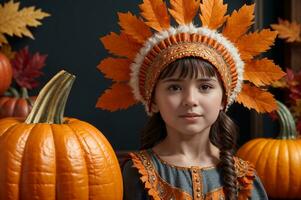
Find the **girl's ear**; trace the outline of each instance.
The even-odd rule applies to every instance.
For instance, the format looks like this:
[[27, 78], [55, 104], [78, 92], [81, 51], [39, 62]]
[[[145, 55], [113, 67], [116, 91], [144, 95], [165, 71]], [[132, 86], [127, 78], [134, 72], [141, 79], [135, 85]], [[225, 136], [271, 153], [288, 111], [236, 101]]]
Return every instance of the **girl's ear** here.
[[224, 105], [222, 104], [221, 103], [220, 110], [224, 110]]
[[226, 101], [224, 97], [221, 103], [220, 110], [224, 110], [226, 103]]

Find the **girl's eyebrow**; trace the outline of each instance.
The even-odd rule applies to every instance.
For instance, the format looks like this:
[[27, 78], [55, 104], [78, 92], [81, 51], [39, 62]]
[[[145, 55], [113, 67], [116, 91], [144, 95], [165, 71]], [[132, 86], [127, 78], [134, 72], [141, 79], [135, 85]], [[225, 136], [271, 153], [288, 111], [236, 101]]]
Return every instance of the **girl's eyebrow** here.
[[[204, 77], [202, 78], [198, 78], [197, 81], [200, 82], [206, 82], [213, 81], [217, 82], [217, 79], [214, 77]], [[185, 80], [187, 79], [177, 78], [166, 78], [168, 79], [163, 79], [162, 82], [180, 82]]]

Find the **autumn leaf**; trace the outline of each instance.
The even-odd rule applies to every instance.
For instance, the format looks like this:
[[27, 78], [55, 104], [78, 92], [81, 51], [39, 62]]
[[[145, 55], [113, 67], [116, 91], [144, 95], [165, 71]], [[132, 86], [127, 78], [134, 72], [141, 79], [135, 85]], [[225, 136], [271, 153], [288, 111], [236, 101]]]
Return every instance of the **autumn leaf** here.
[[136, 40], [133, 39], [123, 32], [119, 35], [113, 32], [111, 32], [111, 33], [105, 36], [100, 38], [100, 39], [104, 46], [109, 52], [118, 56], [124, 56], [132, 60], [135, 58], [138, 51], [141, 47], [141, 44], [137, 43]]
[[161, 31], [170, 27], [170, 17], [169, 17], [167, 9], [166, 4], [164, 1], [160, 0], [144, 0], [142, 4], [139, 5], [140, 10], [141, 10], [140, 14], [147, 20], [146, 23], [148, 26], [158, 31]]
[[134, 98], [131, 88], [128, 84], [124, 83], [113, 83], [112, 88], [108, 89], [100, 96], [96, 105], [96, 107], [109, 110], [110, 111], [115, 111], [119, 109], [125, 109], [137, 103], [137, 102]]
[[250, 109], [254, 109], [259, 113], [269, 112], [273, 111], [277, 109], [277, 105], [275, 100], [272, 94], [268, 92], [262, 90], [249, 84], [244, 84], [242, 90], [239, 94], [236, 101], [241, 104]]
[[225, 17], [225, 15], [227, 11], [227, 4], [223, 4], [223, 0], [205, 0], [207, 1], [202, 1], [201, 5], [200, 3], [200, 8], [201, 12], [200, 17], [203, 26], [206, 26], [211, 29], [217, 29], [224, 24], [228, 16], [227, 14]]
[[196, 14], [197, 13], [200, 2], [200, 0], [170, 0], [171, 9], [168, 9], [170, 13], [177, 22], [179, 24], [183, 25], [191, 23]]
[[19, 9], [19, 2], [16, 2], [16, 3], [11, 0], [3, 5], [3, 7], [0, 3], [0, 44], [3, 43], [7, 43], [6, 39], [4, 35], [5, 34], [12, 36], [16, 36], [20, 37], [25, 36], [32, 38], [34, 37], [28, 28], [29, 27], [36, 27], [42, 24], [39, 20], [43, 19], [44, 17], [51, 16], [47, 13], [43, 12], [39, 9], [35, 9], [35, 7], [26, 7], [20, 10]]
[[255, 4], [251, 4], [253, 5], [245, 5], [238, 10], [239, 11], [234, 10], [231, 15], [231, 16], [227, 18], [227, 21], [222, 33], [223, 35], [231, 41], [235, 43], [239, 38], [247, 32], [250, 27], [254, 22], [253, 20], [254, 18], [254, 12]]
[[241, 56], [243, 60], [249, 60], [263, 52], [264, 52], [269, 49], [270, 49], [271, 44], [272, 46], [277, 35], [276, 31], [272, 31], [268, 29], [264, 29], [259, 32], [255, 32], [247, 34], [243, 36], [238, 40], [236, 44], [239, 50], [240, 50]]
[[273, 63], [273, 61], [266, 58], [258, 60], [254, 60], [247, 62], [246, 63], [245, 68], [244, 79], [247, 80], [251, 81], [253, 83], [257, 86], [261, 86], [268, 85], [278, 80], [284, 76], [285, 76], [285, 74], [281, 69], [281, 68]]
[[131, 70], [130, 69], [131, 61], [127, 59], [121, 58], [115, 58], [109, 57], [105, 59], [101, 61], [102, 62], [98, 65], [98, 69], [104, 74], [106, 78], [112, 79], [116, 81], [129, 81], [130, 79], [130, 74]]
[[129, 12], [127, 13], [118, 13], [119, 19], [119, 24], [122, 28], [126, 34], [130, 36], [136, 40], [141, 44], [145, 44], [144, 43], [152, 34], [151, 30], [150, 29], [144, 22], [144, 21], [139, 19], [135, 16]]
[[24, 87], [28, 89], [31, 89], [38, 86], [39, 82], [35, 80], [42, 75], [41, 69], [45, 66], [45, 61], [47, 57], [47, 55], [43, 55], [39, 53], [31, 54], [28, 49], [28, 47], [26, 47], [17, 52], [13, 60], [11, 61], [13, 69], [13, 76], [15, 80], [19, 86]]
[[301, 30], [301, 25], [295, 22], [290, 23], [288, 20], [286, 20], [278, 19], [278, 24], [272, 24], [271, 27], [278, 32], [278, 37], [282, 39], [286, 39], [287, 42], [296, 42], [294, 41], [300, 42], [301, 40], [300, 34]]

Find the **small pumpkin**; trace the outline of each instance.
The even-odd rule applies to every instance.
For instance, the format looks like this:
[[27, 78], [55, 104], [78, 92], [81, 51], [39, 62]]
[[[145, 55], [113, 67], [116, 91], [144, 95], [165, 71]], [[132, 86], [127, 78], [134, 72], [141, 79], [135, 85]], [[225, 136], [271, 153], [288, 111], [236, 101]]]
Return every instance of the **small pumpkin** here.
[[24, 199], [75, 200], [86, 200], [90, 199], [109, 200], [121, 200], [123, 192], [122, 179], [121, 173], [117, 158], [110, 144], [100, 131], [88, 123], [77, 119], [63, 117], [66, 102], [74, 77], [63, 70], [53, 78], [41, 91], [35, 103], [31, 112], [28, 116], [25, 121], [17, 118], [7, 118], [0, 120], [0, 199], [7, 200]]
[[4, 54], [0, 53], [0, 95], [2, 95], [9, 87], [11, 83], [13, 74], [12, 69], [12, 68], [11, 64], [9, 60]]
[[26, 88], [21, 88], [21, 96], [17, 91], [17, 90], [11, 87], [4, 93], [9, 96], [4, 96], [0, 97], [0, 120], [1, 118], [10, 117], [17, 117], [26, 118], [30, 112], [31, 110], [36, 97], [30, 97], [29, 98], [28, 93]]
[[261, 138], [253, 139], [242, 146], [237, 153], [238, 156], [253, 163], [259, 176], [261, 179], [269, 197], [276, 198], [290, 199], [293, 198], [301, 198], [301, 140], [296, 138], [297, 134], [296, 127], [293, 117], [289, 110], [282, 103], [278, 102], [278, 109], [277, 113], [280, 120], [280, 133], [277, 139]]

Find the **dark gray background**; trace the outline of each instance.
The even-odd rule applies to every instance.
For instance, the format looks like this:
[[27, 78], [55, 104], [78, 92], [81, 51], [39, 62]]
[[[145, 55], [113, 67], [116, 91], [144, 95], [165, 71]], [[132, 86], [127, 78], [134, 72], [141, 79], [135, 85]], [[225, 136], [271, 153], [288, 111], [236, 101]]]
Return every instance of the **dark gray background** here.
[[[41, 53], [48, 54], [47, 64], [43, 70], [45, 75], [40, 78], [41, 86], [35, 90], [29, 92], [32, 95], [36, 95], [38, 90], [54, 75], [62, 69], [64, 69], [77, 76], [76, 80], [67, 103], [65, 116], [74, 117], [88, 122], [97, 127], [108, 139], [115, 150], [130, 150], [137, 149], [139, 145], [139, 132], [146, 121], [146, 115], [144, 109], [141, 105], [136, 106], [124, 111], [120, 111], [112, 113], [94, 108], [98, 97], [111, 84], [110, 80], [106, 80], [102, 74], [96, 68], [100, 61], [108, 55], [103, 46], [98, 39], [111, 31], [118, 32], [119, 28], [117, 22], [117, 12], [125, 12], [130, 11], [137, 14], [138, 10], [137, 5], [142, 1], [134, 0], [31, 0], [21, 1], [21, 8], [27, 6], [35, 6], [52, 15], [42, 20], [43, 25], [36, 28], [29, 28], [33, 33], [35, 40], [24, 38], [8, 37], [14, 51], [28, 45], [31, 52], [39, 51]], [[250, 138], [250, 118], [249, 111], [236, 105], [231, 108], [229, 113], [241, 128], [241, 133], [240, 144]], [[281, 4], [277, 3], [279, 1], [264, 0], [264, 12], [265, 14], [264, 23], [265, 28], [271, 23], [276, 23], [277, 16], [281, 16]], [[245, 3], [249, 3], [253, 1], [229, 0], [225, 3], [230, 3], [229, 10], [237, 9]], [[276, 62], [281, 62], [276, 52], [269, 56], [276, 58]], [[1, 4], [7, 1], [0, 0]]]

